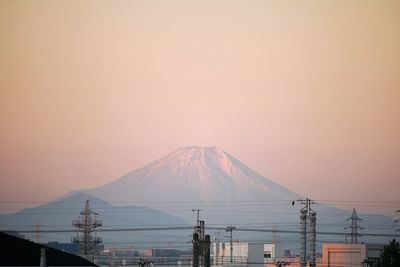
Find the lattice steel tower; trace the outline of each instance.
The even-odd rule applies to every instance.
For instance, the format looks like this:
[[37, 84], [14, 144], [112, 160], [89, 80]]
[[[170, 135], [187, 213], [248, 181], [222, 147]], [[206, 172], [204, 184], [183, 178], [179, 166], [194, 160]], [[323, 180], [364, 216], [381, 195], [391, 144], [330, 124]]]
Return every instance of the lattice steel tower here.
[[358, 231], [364, 229], [364, 228], [360, 226], [359, 222], [363, 220], [361, 218], [357, 216], [356, 210], [357, 209], [353, 208], [352, 216], [348, 218], [347, 217], [347, 221], [351, 220], [351, 225], [344, 228], [347, 229], [351, 229], [351, 232], [345, 236], [348, 237], [346, 236], [350, 236], [351, 244], [358, 244], [358, 238], [362, 236]]
[[94, 254], [94, 250], [96, 246], [102, 242], [101, 238], [92, 235], [98, 227], [102, 226], [102, 222], [94, 216], [99, 215], [91, 210], [89, 204], [89, 200], [87, 200], [84, 208], [80, 214], [82, 215], [75, 220], [73, 220], [72, 225], [76, 227], [77, 231], [77, 236], [73, 237], [71, 241], [79, 246], [80, 253], [86, 256]]
[[[309, 267], [315, 267], [316, 265], [316, 213], [312, 208], [311, 210], [311, 204], [315, 204], [311, 199], [307, 198], [304, 200], [297, 200], [298, 203], [305, 205], [300, 211], [300, 267], [307, 267], [307, 261], [309, 261]], [[296, 204], [293, 200], [292, 205]]]

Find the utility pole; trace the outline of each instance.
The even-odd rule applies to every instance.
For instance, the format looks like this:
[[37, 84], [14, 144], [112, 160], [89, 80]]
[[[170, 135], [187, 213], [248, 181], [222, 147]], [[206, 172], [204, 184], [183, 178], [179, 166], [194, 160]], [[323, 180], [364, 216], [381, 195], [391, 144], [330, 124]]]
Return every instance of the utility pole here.
[[358, 230], [362, 230], [364, 228], [360, 226], [359, 222], [363, 220], [361, 218], [357, 216], [356, 210], [357, 209], [353, 208], [352, 216], [346, 219], [347, 221], [351, 220], [351, 222], [350, 226], [345, 227], [345, 229], [349, 229], [351, 230], [350, 234], [346, 235], [347, 236], [351, 235], [350, 236], [351, 244], [358, 244], [358, 238], [362, 236], [363, 235], [359, 234]]
[[193, 213], [195, 210], [197, 213], [197, 223], [199, 220], [200, 211], [203, 211], [200, 209], [192, 209]]
[[[203, 211], [200, 209], [192, 209], [193, 212], [197, 211], [197, 218], [196, 222], [195, 233], [197, 233], [201, 236], [202, 236], [202, 232], [203, 230], [204, 233], [204, 229], [202, 230], [201, 227], [201, 222], [203, 221], [200, 221], [200, 211]], [[203, 232], [203, 236], [204, 234]], [[203, 222], [204, 224], [204, 221]]]
[[315, 267], [316, 265], [316, 212], [314, 211], [310, 208], [309, 217], [309, 257], [310, 267]]
[[235, 226], [229, 225], [231, 226], [227, 226], [226, 231], [230, 233], [230, 261], [232, 264], [233, 260], [233, 230], [237, 229], [236, 228]]
[[[309, 267], [316, 267], [316, 212], [311, 208], [311, 204], [315, 204], [311, 199], [307, 198], [304, 200], [297, 200], [297, 202], [304, 205], [300, 210], [300, 267], [307, 267], [307, 255], [309, 260]], [[292, 205], [296, 204], [293, 200]], [[308, 243], [308, 250], [307, 248], [307, 242]], [[307, 249], [309, 252], [307, 254]]]
[[[75, 226], [78, 232], [76, 237], [73, 237], [71, 241], [79, 246], [80, 252], [88, 258], [89, 255], [93, 253], [95, 248], [98, 244], [102, 242], [102, 239], [98, 237], [92, 235], [96, 228], [102, 226], [102, 222], [96, 219], [94, 215], [99, 215], [91, 210], [89, 204], [89, 200], [86, 200], [85, 206], [83, 210], [80, 214], [82, 215], [75, 220], [73, 220], [72, 225]], [[80, 231], [81, 235], [78, 235]]]
[[42, 267], [46, 267], [47, 266], [46, 261], [46, 250], [43, 246], [40, 251], [41, 252], [40, 255], [40, 265], [38, 266]]
[[40, 221], [37, 221], [35, 225], [34, 223], [35, 231], [35, 241], [36, 243], [40, 243], [40, 228], [41, 226]]
[[273, 225], [272, 226], [273, 231], [272, 236], [272, 243], [276, 245], [277, 241], [277, 225], [275, 224]]
[[219, 258], [220, 242], [220, 229], [218, 229], [216, 235], [217, 233], [216, 239], [215, 237], [216, 245], [216, 250], [214, 262], [216, 263], [214, 265], [218, 266], [219, 264]]

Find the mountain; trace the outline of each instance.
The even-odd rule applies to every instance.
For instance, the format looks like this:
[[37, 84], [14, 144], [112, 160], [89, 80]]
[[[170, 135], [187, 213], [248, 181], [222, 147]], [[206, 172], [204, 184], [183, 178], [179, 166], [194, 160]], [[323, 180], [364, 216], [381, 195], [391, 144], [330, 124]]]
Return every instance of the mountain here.
[[[121, 203], [136, 203], [172, 214], [194, 224], [197, 215], [191, 209], [201, 209], [200, 217], [206, 221], [206, 226], [225, 227], [232, 224], [244, 228], [261, 228], [283, 230], [299, 230], [299, 213], [300, 205], [291, 206], [292, 201], [304, 198], [256, 172], [225, 151], [216, 147], [199, 147], [191, 146], [177, 149], [172, 153], [137, 170], [133, 171], [110, 183], [87, 191], [89, 193], [116, 204]], [[344, 232], [344, 228], [351, 223], [345, 219], [351, 216], [350, 212], [333, 207], [316, 203], [311, 206], [317, 213], [317, 231], [329, 231]], [[363, 225], [367, 232], [393, 233], [393, 219], [384, 216], [376, 215], [359, 215], [364, 218]], [[265, 239], [277, 238], [276, 235], [260, 234], [255, 234], [246, 238]], [[322, 236], [324, 240], [344, 241], [344, 236]], [[292, 242], [297, 243], [297, 237], [291, 237]]]
[[[256, 172], [225, 151], [215, 147], [196, 147], [192, 146], [179, 148], [174, 152], [139, 169], [135, 170], [108, 184], [92, 189], [70, 193], [55, 201], [32, 209], [27, 209], [12, 215], [1, 215], [0, 220], [3, 230], [33, 229], [35, 224], [42, 224], [43, 229], [73, 229], [70, 222], [77, 217], [83, 208], [85, 201], [89, 199], [93, 211], [97, 212], [105, 228], [128, 228], [154, 226], [186, 226], [195, 224], [197, 214], [191, 210], [200, 209], [200, 219], [205, 220], [206, 226], [215, 229], [206, 229], [213, 239], [218, 236], [222, 241], [226, 241], [225, 228], [229, 225], [237, 226], [234, 237], [245, 241], [280, 242], [297, 254], [299, 238], [298, 234], [282, 233], [287, 230], [299, 231], [299, 211], [303, 206], [297, 203], [293, 207], [291, 201], [304, 198]], [[143, 246], [150, 244], [177, 248], [190, 246], [191, 230], [178, 231], [114, 232], [100, 232], [106, 246]], [[345, 232], [344, 228], [351, 224], [346, 219], [351, 216], [351, 212], [315, 202], [312, 207], [317, 213], [317, 232]], [[358, 214], [363, 220], [360, 224], [365, 228], [364, 232], [394, 235], [396, 226], [391, 218], [380, 215]], [[41, 237], [48, 240], [69, 241], [72, 233], [46, 233]], [[331, 241], [344, 242], [344, 235], [319, 235], [317, 237], [318, 242]], [[371, 237], [365, 236], [362, 242], [386, 243], [389, 238]], [[276, 229], [279, 233], [242, 231], [256, 229], [272, 230]]]
[[[116, 204], [121, 203], [136, 203], [162, 211], [195, 223], [196, 215], [191, 209], [201, 209], [200, 217], [206, 221], [206, 226], [223, 227], [230, 225], [235, 225], [242, 228], [262, 228], [284, 230], [299, 230], [299, 213], [300, 205], [291, 206], [292, 200], [303, 199], [300, 195], [287, 189], [253, 170], [228, 153], [216, 147], [199, 147], [191, 146], [180, 148], [168, 155], [103, 186], [86, 191], [91, 194]], [[317, 231], [329, 231], [344, 232], [344, 227], [351, 223], [345, 220], [351, 216], [350, 212], [329, 206], [313, 203], [312, 207], [317, 213]], [[369, 232], [392, 232], [393, 227], [391, 218], [378, 215], [362, 215], [364, 227]], [[252, 239], [268, 240], [277, 237], [270, 234], [241, 235], [238, 231], [237, 235]], [[331, 240], [344, 241], [344, 236], [323, 236], [324, 240]], [[297, 236], [290, 239], [297, 244]], [[281, 239], [286, 235], [280, 233]]]
[[301, 198], [301, 196], [266, 178], [254, 171], [226, 152], [216, 147], [199, 147], [191, 146], [177, 149], [172, 153], [137, 170], [133, 171], [110, 183], [85, 192], [99, 197], [117, 205], [123, 203], [139, 204], [155, 209], [160, 210], [194, 223], [197, 216], [190, 210], [195, 209], [201, 209], [201, 218], [205, 220], [207, 224], [216, 226], [229, 224], [265, 221], [260, 213], [260, 208], [269, 208], [273, 205], [280, 208], [280, 219], [285, 218], [285, 221], [289, 220], [287, 213], [294, 210], [290, 204], [293, 200]]
[[260, 175], [224, 151], [216, 147], [192, 147], [180, 148], [168, 155], [144, 167], [129, 173], [119, 179], [104, 186], [88, 191], [93, 194], [109, 200], [136, 201], [151, 201], [155, 199], [173, 201], [215, 201], [248, 200], [289, 200], [299, 198], [299, 195]]
[[216, 147], [191, 147], [180, 148], [168, 155], [151, 163], [144, 167], [126, 174], [117, 180], [103, 186], [87, 191], [89, 193], [110, 201], [144, 203], [148, 206], [157, 207], [157, 202], [182, 203], [222, 202], [239, 201], [280, 201], [285, 200], [289, 204], [291, 200], [298, 199], [299, 195], [266, 178], [254, 171], [226, 152]]
[[[1, 226], [2, 230], [13, 230], [17, 231], [35, 228], [35, 225], [40, 230], [73, 230], [72, 221], [78, 217], [83, 209], [87, 199], [89, 202], [91, 210], [97, 213], [97, 219], [101, 220], [103, 224], [101, 228], [105, 229], [120, 228], [137, 228], [163, 226], [188, 226], [188, 223], [181, 219], [162, 212], [143, 207], [130, 205], [121, 207], [116, 207], [101, 199], [83, 192], [77, 192], [49, 203], [33, 208], [26, 209], [14, 214], [4, 215], [0, 215]], [[147, 240], [142, 233], [138, 232], [123, 233], [119, 232], [101, 232], [99, 234], [106, 243], [114, 244], [137, 242], [143, 242]], [[50, 241], [69, 242], [76, 233], [46, 233], [40, 234], [40, 241]], [[150, 239], [154, 239], [155, 235], [162, 240], [171, 240], [171, 235], [161, 234], [150, 234]], [[35, 233], [29, 233], [25, 236], [35, 240]]]

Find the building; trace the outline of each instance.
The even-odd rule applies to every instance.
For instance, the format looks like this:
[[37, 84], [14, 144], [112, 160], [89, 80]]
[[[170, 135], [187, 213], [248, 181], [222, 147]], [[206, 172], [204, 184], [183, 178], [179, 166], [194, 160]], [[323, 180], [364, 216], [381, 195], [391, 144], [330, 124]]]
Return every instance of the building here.
[[253, 243], [249, 243], [233, 242], [231, 250], [231, 245], [228, 241], [228, 243], [212, 243], [212, 253], [213, 265], [217, 266], [228, 265], [233, 265], [238, 266], [252, 264], [250, 265], [255, 267], [264, 266], [268, 262], [275, 262], [275, 258], [284, 256], [284, 248], [275, 244]]
[[[242, 267], [246, 266], [257, 267], [270, 267], [283, 266], [300, 267], [300, 259], [298, 255], [292, 255], [281, 247], [275, 244], [249, 243], [232, 242], [232, 249], [229, 243], [215, 243], [212, 244], [212, 257], [214, 266], [229, 266]], [[375, 262], [380, 256], [383, 250], [384, 245], [367, 244], [327, 243], [322, 245], [322, 254], [317, 255], [316, 263], [317, 267], [358, 267], [371, 266], [366, 263]]]
[[279, 258], [286, 256], [290, 256], [290, 251], [288, 250], [284, 250], [284, 247], [280, 245], [276, 244], [264, 244], [264, 258], [265, 260]]
[[337, 267], [346, 266], [364, 266], [363, 263], [370, 261], [374, 261], [379, 258], [383, 250], [384, 245], [362, 244], [333, 243], [322, 244], [322, 260], [321, 267], [329, 267], [333, 266]]

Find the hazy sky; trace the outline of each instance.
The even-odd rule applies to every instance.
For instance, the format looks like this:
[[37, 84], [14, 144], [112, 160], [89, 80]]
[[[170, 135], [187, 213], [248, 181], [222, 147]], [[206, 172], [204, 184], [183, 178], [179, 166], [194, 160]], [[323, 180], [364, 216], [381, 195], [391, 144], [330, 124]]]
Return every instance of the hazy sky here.
[[[368, 201], [396, 201], [398, 205], [388, 210], [400, 209], [400, 1], [254, 1], [171, 1], [0, 1], [0, 202], [0, 213], [10, 208], [6, 201], [23, 201], [21, 206], [34, 205], [33, 201], [48, 201], [74, 189], [90, 188], [109, 182], [184, 145], [217, 145], [263, 175], [305, 196], [320, 200], [355, 200]], [[371, 209], [364, 203], [360, 208]]]

